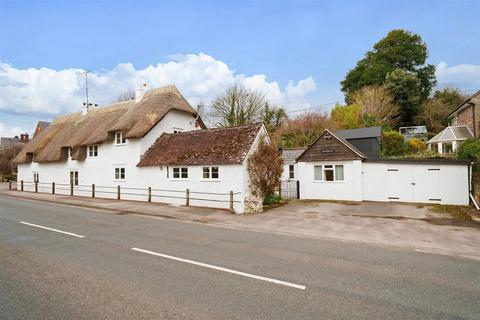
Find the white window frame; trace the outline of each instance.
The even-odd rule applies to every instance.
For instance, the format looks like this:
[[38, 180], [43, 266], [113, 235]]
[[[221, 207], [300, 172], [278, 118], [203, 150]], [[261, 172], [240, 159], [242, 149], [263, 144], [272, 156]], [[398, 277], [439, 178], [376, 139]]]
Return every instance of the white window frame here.
[[[202, 180], [209, 181], [218, 181], [220, 178], [220, 171], [218, 166], [205, 166], [207, 167], [202, 167]], [[215, 173], [214, 171], [216, 171], [216, 176], [218, 177], [213, 177]]]
[[124, 167], [115, 167], [114, 170], [114, 180], [117, 181], [125, 181], [126, 179], [126, 168]]
[[288, 164], [288, 169], [289, 179], [295, 179], [295, 169], [294, 165], [290, 164], [289, 166]]
[[34, 184], [35, 182], [39, 182], [39, 173], [36, 171], [34, 171], [33, 174], [33, 180]]
[[188, 180], [189, 171], [188, 173], [188, 167], [172, 167], [172, 180]]
[[180, 133], [184, 131], [184, 129], [176, 127], [173, 127], [173, 133]]
[[119, 132], [115, 132], [115, 145], [120, 146], [125, 145], [126, 143], [126, 138], [124, 137], [122, 132], [118, 131]]
[[[70, 169], [72, 170], [69, 170], [69, 182], [71, 186], [73, 182], [73, 186], [78, 186], [79, 184], [79, 174], [78, 170], [74, 169]], [[73, 178], [72, 176], [73, 173]]]
[[97, 158], [98, 156], [98, 145], [89, 145], [88, 148], [88, 157], [91, 158]]
[[[318, 164], [313, 166], [313, 181], [316, 182], [329, 183], [344, 182], [345, 180], [345, 166], [342, 164], [321, 164], [323, 165]], [[333, 180], [329, 180], [329, 181], [325, 180], [326, 175], [326, 171], [333, 171]], [[337, 167], [342, 167], [343, 176], [341, 180], [337, 176]], [[315, 176], [315, 171], [317, 167], [320, 167], [320, 179], [316, 179]]]

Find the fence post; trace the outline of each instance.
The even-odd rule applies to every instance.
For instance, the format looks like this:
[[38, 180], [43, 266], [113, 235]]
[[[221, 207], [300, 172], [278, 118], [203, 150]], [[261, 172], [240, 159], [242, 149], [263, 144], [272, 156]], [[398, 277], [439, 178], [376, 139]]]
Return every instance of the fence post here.
[[74, 193], [73, 188], [73, 183], [70, 183], [70, 196], [73, 196]]
[[298, 179], [296, 182], [297, 191], [296, 189], [297, 193], [297, 199], [300, 199], [300, 182]]
[[151, 187], [148, 187], [148, 202], [151, 202], [152, 192]]
[[12, 188], [12, 183], [9, 179], [9, 190], [13, 189]]
[[233, 210], [234, 210], [233, 205], [233, 195], [234, 197], [233, 192], [234, 191], [230, 191], [230, 200], [229, 198], [230, 205], [230, 209]]
[[35, 181], [35, 193], [39, 192], [38, 191], [38, 181]]
[[95, 198], [95, 184], [92, 184], [92, 198]]
[[190, 202], [190, 193], [188, 187], [186, 190], [186, 206], [189, 206]]
[[117, 200], [120, 200], [121, 196], [120, 198], [120, 191], [121, 193], [120, 189], [120, 185], [117, 185]]
[[52, 182], [52, 194], [55, 194], [55, 182]]
[[25, 181], [21, 180], [21, 191], [24, 191], [24, 182]]

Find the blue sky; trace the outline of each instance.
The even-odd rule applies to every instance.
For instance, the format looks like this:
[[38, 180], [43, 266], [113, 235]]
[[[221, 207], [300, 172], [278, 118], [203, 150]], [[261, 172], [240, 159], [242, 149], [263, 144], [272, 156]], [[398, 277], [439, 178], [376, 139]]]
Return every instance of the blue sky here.
[[[208, 103], [209, 99], [225, 87], [220, 84], [230, 81], [214, 73], [232, 74], [235, 81], [239, 79], [254, 87], [274, 95], [279, 104], [286, 104], [290, 110], [343, 100], [338, 83], [372, 45], [392, 29], [401, 28], [420, 34], [429, 47], [430, 55], [428, 62], [437, 65], [442, 63], [439, 84], [457, 86], [469, 93], [474, 89], [479, 89], [480, 47], [480, 27], [478, 23], [479, 1], [221, 1], [0, 1], [0, 62], [4, 64], [0, 72], [0, 132], [9, 132], [18, 128], [29, 130], [37, 118], [49, 119], [58, 114], [77, 110], [82, 89], [79, 77], [69, 91], [75, 99], [68, 100], [68, 95], [59, 96], [63, 83], [69, 83], [68, 70], [89, 70], [99, 75], [99, 79], [92, 79], [92, 90], [101, 104], [112, 91], [113, 83], [128, 82], [129, 87], [136, 84], [130, 80], [151, 72], [152, 85], [177, 79], [179, 88], [192, 100]], [[171, 61], [168, 71], [148, 70], [149, 65], [155, 66]], [[39, 81], [47, 82], [51, 73], [57, 74], [51, 85], [36, 87]], [[188, 79], [211, 84], [208, 89], [199, 88]], [[206, 71], [201, 68], [209, 68], [207, 79], [200, 76]], [[198, 61], [201, 52], [212, 59], [203, 58]], [[120, 68], [119, 63], [132, 64]], [[183, 72], [182, 77], [171, 72]], [[21, 80], [17, 79], [18, 73], [22, 73]]]

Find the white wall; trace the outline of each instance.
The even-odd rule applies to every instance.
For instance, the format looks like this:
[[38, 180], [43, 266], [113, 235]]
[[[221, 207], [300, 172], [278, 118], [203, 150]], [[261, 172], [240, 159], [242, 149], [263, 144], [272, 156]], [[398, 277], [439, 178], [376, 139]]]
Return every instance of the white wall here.
[[202, 129], [199, 127], [195, 127], [195, 118], [190, 114], [185, 112], [181, 112], [176, 110], [172, 110], [166, 114], [164, 118], [145, 135], [141, 140], [141, 154], [144, 154], [162, 133], [173, 133], [174, 130], [179, 131], [189, 131], [198, 129]]
[[457, 205], [469, 205], [468, 165], [409, 163], [411, 164], [385, 163], [374, 163], [364, 162], [363, 167], [362, 196], [364, 200], [381, 201], [415, 202], [422, 203], [435, 203]]
[[[352, 161], [336, 161], [314, 162], [298, 162], [298, 175], [300, 182], [300, 199], [342, 200], [357, 201], [362, 201], [361, 184], [361, 173], [362, 163], [359, 159]], [[344, 181], [314, 181], [314, 165], [344, 165]]]
[[[33, 183], [26, 183], [33, 180], [33, 172], [38, 172], [40, 180], [39, 192], [51, 192], [51, 182], [56, 182], [56, 194], [69, 194], [70, 170], [79, 170], [79, 186], [75, 187], [74, 194], [82, 196], [91, 196], [91, 185], [96, 184], [96, 197], [116, 198], [116, 186], [120, 185], [123, 192], [144, 194], [140, 195], [125, 195], [121, 198], [135, 200], [147, 200], [147, 187], [164, 190], [176, 190], [182, 192], [153, 192], [153, 195], [160, 194], [172, 197], [185, 197], [185, 189], [190, 188], [190, 198], [206, 198], [223, 201], [209, 201], [191, 200], [190, 205], [224, 208], [229, 208], [229, 190], [238, 193], [234, 197], [234, 208], [236, 212], [243, 213], [244, 203], [244, 195], [246, 188], [244, 182], [245, 166], [239, 165], [219, 166], [220, 176], [219, 181], [203, 181], [202, 176], [202, 167], [189, 167], [189, 180], [174, 180], [171, 171], [167, 179], [167, 167], [160, 167], [138, 168], [137, 164], [144, 153], [163, 132], [172, 132], [179, 129], [186, 131], [196, 130], [193, 116], [183, 112], [171, 111], [144, 137], [140, 139], [127, 139], [126, 145], [117, 145], [113, 142], [107, 142], [98, 146], [98, 157], [94, 158], [87, 157], [84, 161], [68, 160], [64, 162], [42, 163], [18, 164], [18, 180], [25, 180], [24, 189], [28, 191], [34, 191]], [[169, 203], [177, 205], [185, 205], [185, 199], [154, 197], [152, 201]], [[115, 180], [115, 167], [123, 167], [126, 171], [126, 179], [122, 181]], [[201, 195], [194, 192], [222, 193], [222, 195]], [[141, 190], [127, 190], [126, 188], [144, 188]], [[111, 188], [103, 188], [99, 186], [107, 186]]]
[[283, 170], [281, 178], [282, 181], [293, 180], [298, 180], [298, 164], [292, 164], [294, 167], [294, 178], [292, 179], [289, 178], [289, 165], [283, 165]]

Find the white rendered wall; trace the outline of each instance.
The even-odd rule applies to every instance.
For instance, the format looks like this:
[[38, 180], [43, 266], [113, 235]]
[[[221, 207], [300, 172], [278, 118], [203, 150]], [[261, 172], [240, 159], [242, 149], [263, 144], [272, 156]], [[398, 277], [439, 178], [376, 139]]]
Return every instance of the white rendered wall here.
[[[77, 170], [79, 174], [79, 186], [74, 188], [74, 194], [81, 196], [91, 196], [91, 185], [96, 184], [96, 197], [116, 198], [116, 186], [121, 185], [122, 193], [127, 192], [132, 194], [122, 196], [123, 199], [147, 201], [147, 188], [181, 191], [177, 192], [154, 191], [152, 195], [165, 195], [171, 197], [178, 197], [183, 199], [152, 197], [152, 201], [181, 205], [185, 205], [185, 189], [190, 188], [190, 198], [205, 198], [222, 201], [209, 201], [191, 200], [189, 205], [223, 208], [229, 208], [229, 192], [242, 193], [234, 195], [234, 208], [236, 212], [243, 213], [244, 203], [244, 179], [245, 167], [241, 165], [219, 166], [220, 176], [219, 181], [206, 181], [202, 179], [202, 167], [189, 167], [189, 180], [174, 180], [171, 171], [168, 179], [166, 173], [167, 167], [156, 167], [140, 168], [136, 167], [142, 155], [163, 132], [170, 132], [181, 129], [187, 131], [195, 129], [194, 118], [188, 114], [171, 110], [143, 139], [127, 139], [126, 145], [115, 145], [113, 141], [104, 143], [98, 146], [98, 156], [94, 158], [87, 157], [84, 161], [68, 160], [64, 162], [20, 164], [18, 168], [18, 180], [25, 180], [24, 190], [29, 191], [35, 190], [33, 184], [26, 181], [33, 182], [33, 173], [38, 172], [40, 180], [39, 192], [51, 192], [51, 182], [56, 182], [56, 194], [69, 194], [70, 170]], [[115, 168], [125, 168], [126, 174], [126, 180], [115, 180]], [[223, 195], [205, 195], [195, 194], [195, 192], [223, 193]], [[126, 188], [143, 188], [143, 190], [127, 190]], [[144, 195], [132, 195], [137, 192]], [[104, 188], [100, 186], [106, 186], [111, 188]]]
[[[373, 163], [365, 162], [363, 165], [363, 174], [362, 191], [364, 200], [381, 201], [415, 202], [426, 203], [435, 203], [455, 205], [469, 205], [468, 165], [424, 164], [419, 163], [409, 164], [383, 163]], [[388, 170], [396, 170], [397, 176], [394, 181], [390, 181]], [[400, 199], [388, 199], [393, 195]]]
[[[298, 177], [300, 181], [300, 199], [311, 199], [334, 200], [362, 201], [362, 197], [361, 186], [362, 188], [361, 178], [362, 163], [359, 159], [352, 161], [337, 161], [315, 162], [298, 162]], [[314, 165], [344, 165], [344, 181], [314, 181]]]
[[292, 164], [294, 167], [294, 178], [292, 179], [289, 178], [289, 166], [291, 165], [283, 165], [283, 170], [281, 178], [282, 181], [293, 180], [298, 180], [298, 164]]

